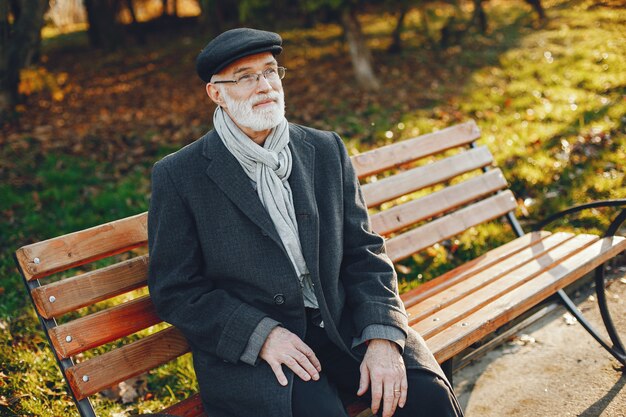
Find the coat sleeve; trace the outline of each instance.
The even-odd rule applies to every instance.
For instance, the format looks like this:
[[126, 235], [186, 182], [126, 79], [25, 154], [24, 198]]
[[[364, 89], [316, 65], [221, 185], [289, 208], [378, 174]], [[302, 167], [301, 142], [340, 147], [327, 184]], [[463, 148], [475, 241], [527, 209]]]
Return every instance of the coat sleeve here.
[[343, 240], [343, 254], [340, 277], [346, 291], [346, 301], [352, 313], [356, 334], [361, 336], [368, 326], [376, 324], [395, 327], [403, 332], [405, 338], [408, 327], [407, 315], [398, 293], [397, 278], [392, 262], [386, 254], [384, 240], [381, 236], [371, 230], [367, 209], [356, 174], [344, 144], [337, 134], [334, 134], [339, 150], [342, 167], [344, 221]]
[[[205, 351], [231, 363], [236, 363], [242, 356], [250, 340], [264, 339], [273, 327], [261, 326], [265, 333], [259, 336], [259, 324], [267, 315], [224, 290], [215, 287], [212, 280], [202, 275], [203, 259], [195, 223], [189, 209], [179, 194], [163, 161], [154, 165], [152, 173], [152, 193], [148, 218], [148, 234], [150, 259], [148, 282], [151, 297], [159, 316], [165, 321], [180, 329], [194, 348]], [[250, 357], [251, 365], [256, 358]]]

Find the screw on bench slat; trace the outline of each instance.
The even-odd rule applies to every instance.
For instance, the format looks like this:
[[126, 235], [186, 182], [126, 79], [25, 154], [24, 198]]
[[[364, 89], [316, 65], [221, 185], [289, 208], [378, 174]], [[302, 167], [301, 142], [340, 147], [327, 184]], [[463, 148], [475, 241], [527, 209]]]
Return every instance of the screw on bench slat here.
[[65, 339], [67, 343], [71, 342], [73, 340], [71, 336], [69, 334], [68, 337], [67, 335]]
[[40, 258], [37, 257], [33, 259], [33, 262], [38, 265], [40, 264]]
[[83, 375], [82, 378], [83, 382], [88, 382], [89, 380], [89, 376], [87, 375]]
[[54, 303], [56, 301], [56, 297], [54, 296], [50, 296], [49, 298], [49, 302], [52, 303]]
[[465, 327], [469, 325], [469, 323], [468, 322], [464, 322], [460, 325], [463, 327]]
[[431, 320], [434, 322], [436, 322], [440, 320], [438, 317], [436, 317]]

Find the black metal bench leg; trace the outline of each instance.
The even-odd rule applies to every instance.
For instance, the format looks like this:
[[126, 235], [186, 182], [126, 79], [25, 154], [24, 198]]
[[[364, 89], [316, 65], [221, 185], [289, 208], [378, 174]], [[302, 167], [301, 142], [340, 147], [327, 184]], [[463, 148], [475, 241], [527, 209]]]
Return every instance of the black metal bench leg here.
[[[607, 341], [598, 332], [585, 318], [577, 308], [567, 294], [562, 290], [557, 291], [559, 296], [571, 314], [574, 315], [581, 324], [596, 340], [602, 346], [623, 365], [623, 372], [626, 372], [626, 351], [615, 327], [608, 307], [605, 289], [605, 263], [595, 269], [595, 281], [597, 298], [601, 316], [612, 345]], [[605, 237], [613, 237], [619, 229], [622, 223], [626, 222], [626, 210], [622, 210], [611, 223], [604, 236]]]
[[596, 287], [596, 294], [598, 298], [598, 304], [604, 325], [613, 345], [610, 345], [587, 320], [578, 309], [574, 303], [563, 290], [559, 290], [558, 294], [568, 310], [593, 337], [616, 359], [624, 366], [624, 372], [626, 372], [626, 353], [622, 342], [613, 323], [606, 300], [606, 293], [604, 290], [604, 265], [600, 265], [595, 271]]
[[453, 385], [453, 357], [445, 361], [440, 365], [442, 369], [450, 384]]

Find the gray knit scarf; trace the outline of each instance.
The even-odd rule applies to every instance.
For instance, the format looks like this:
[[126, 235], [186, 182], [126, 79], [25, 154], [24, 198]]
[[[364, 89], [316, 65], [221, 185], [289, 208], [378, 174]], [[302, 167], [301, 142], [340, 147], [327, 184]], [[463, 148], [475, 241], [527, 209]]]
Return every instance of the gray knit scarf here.
[[267, 138], [263, 147], [252, 141], [246, 134], [241, 131], [222, 107], [218, 106], [215, 111], [213, 117], [214, 127], [225, 146], [238, 161], [247, 175], [256, 185], [256, 190], [260, 200], [271, 218], [286, 251], [297, 273], [303, 290], [305, 307], [318, 308], [318, 304], [313, 288], [309, 272], [302, 251], [291, 191], [288, 181], [292, 167], [292, 156], [289, 146], [289, 129], [287, 120], [283, 118], [282, 122], [272, 130]]

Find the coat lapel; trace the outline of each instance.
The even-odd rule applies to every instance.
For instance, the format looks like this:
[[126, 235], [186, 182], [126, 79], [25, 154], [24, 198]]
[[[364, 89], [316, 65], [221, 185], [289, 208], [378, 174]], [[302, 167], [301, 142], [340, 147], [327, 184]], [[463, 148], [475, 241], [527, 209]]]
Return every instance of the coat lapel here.
[[319, 239], [317, 202], [316, 204], [314, 181], [315, 165], [315, 147], [308, 142], [304, 131], [290, 124], [290, 146], [293, 159], [292, 170], [289, 181], [292, 193], [302, 251], [313, 280], [319, 283], [319, 249], [318, 245]]
[[206, 173], [226, 195], [239, 209], [265, 232], [282, 248], [282, 244], [269, 215], [261, 203], [249, 179], [236, 159], [223, 144], [217, 133], [213, 129], [204, 138], [203, 154], [211, 160]]
[[[314, 146], [307, 142], [305, 132], [290, 124], [290, 140], [289, 145], [293, 156], [292, 170], [289, 180], [292, 193], [302, 250], [310, 272], [314, 280], [319, 280], [318, 255], [318, 244], [319, 238], [317, 213], [314, 184], [314, 172], [315, 150]], [[269, 215], [261, 203], [247, 176], [236, 159], [226, 148], [216, 132], [212, 130], [204, 138], [203, 153], [210, 161], [206, 173], [212, 180], [239, 209], [265, 232], [284, 250], [284, 247]]]

